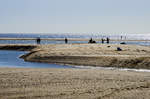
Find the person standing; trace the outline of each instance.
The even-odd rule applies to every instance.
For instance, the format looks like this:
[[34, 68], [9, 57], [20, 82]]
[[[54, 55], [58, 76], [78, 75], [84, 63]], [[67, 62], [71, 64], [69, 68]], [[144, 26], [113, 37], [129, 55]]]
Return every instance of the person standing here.
[[104, 39], [102, 37], [101, 42], [102, 40], [102, 45], [104, 43]]
[[36, 41], [38, 45], [39, 43], [40, 45], [41, 40], [40, 37], [37, 37]]
[[108, 37], [106, 38], [107, 44], [109, 44], [110, 40]]
[[65, 39], [65, 43], [67, 44], [68, 43], [68, 39], [66, 37]]
[[121, 41], [123, 38], [123, 36], [121, 36]]
[[93, 41], [93, 39], [91, 38], [88, 43], [92, 43]]

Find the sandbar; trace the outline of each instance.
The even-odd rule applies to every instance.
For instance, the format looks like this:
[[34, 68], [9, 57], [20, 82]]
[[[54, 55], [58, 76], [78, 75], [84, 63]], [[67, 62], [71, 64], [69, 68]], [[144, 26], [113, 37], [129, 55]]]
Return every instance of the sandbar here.
[[[70, 65], [88, 66], [105, 67], [116, 67], [127, 68], [146, 69], [150, 69], [150, 47], [148, 46], [131, 45], [111, 44], [50, 44], [46, 45], [39, 45], [31, 50], [28, 54], [21, 56], [25, 61], [39, 62], [52, 63]], [[119, 51], [117, 49], [118, 47], [123, 50]]]

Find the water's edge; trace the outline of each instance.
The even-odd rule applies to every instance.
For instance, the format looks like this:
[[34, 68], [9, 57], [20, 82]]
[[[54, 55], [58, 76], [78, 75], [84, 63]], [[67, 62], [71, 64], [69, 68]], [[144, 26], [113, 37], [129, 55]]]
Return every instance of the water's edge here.
[[20, 56], [25, 54], [28, 52], [22, 51], [16, 51], [4, 50], [0, 50], [0, 67], [5, 67], [20, 68], [78, 68], [76, 67], [63, 65], [53, 64], [44, 63], [30, 62], [25, 62], [24, 59], [19, 58]]
[[[74, 67], [80, 69], [98, 69], [111, 70], [116, 70], [125, 71], [129, 71], [142, 72], [150, 72], [150, 70], [148, 69], [138, 69], [124, 68], [110, 67], [102, 67], [98, 66], [100, 67], [96, 66], [97, 67], [93, 66], [81, 66], [68, 64], [64, 64], [71, 67]], [[61, 64], [56, 63], [54, 64], [63, 65], [60, 63]], [[24, 53], [24, 55], [25, 55], [25, 54]], [[38, 63], [38, 62], [37, 61], [37, 63]]]
[[80, 66], [72, 65], [68, 64], [70, 65], [64, 64], [66, 65], [58, 64], [51, 64], [47, 63], [31, 62], [27, 62], [23, 60], [25, 59], [21, 59], [20, 56], [27, 54], [29, 52], [23, 51], [16, 51], [4, 50], [0, 50], [0, 56], [3, 56], [1, 57], [0, 58], [0, 67], [11, 67], [15, 68], [13, 67], [18, 68], [71, 68], [86, 69], [97, 69], [112, 70], [127, 71], [143, 72], [150, 72], [150, 70], [148, 69], [136, 69], [124, 68], [108, 67], [102, 67], [86, 66]]

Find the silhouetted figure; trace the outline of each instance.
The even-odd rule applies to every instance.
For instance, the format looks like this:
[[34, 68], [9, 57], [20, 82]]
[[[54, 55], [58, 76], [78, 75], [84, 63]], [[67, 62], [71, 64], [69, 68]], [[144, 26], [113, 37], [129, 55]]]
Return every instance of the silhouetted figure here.
[[109, 44], [110, 39], [108, 37], [106, 38], [107, 44]]
[[37, 37], [36, 42], [37, 40], [37, 44], [40, 44], [41, 40], [40, 37]]
[[96, 43], [96, 41], [95, 41], [91, 38], [88, 43]]
[[91, 38], [88, 43], [92, 43], [93, 42], [92, 38]]
[[68, 43], [68, 39], [66, 37], [65, 39], [65, 43], [67, 44]]
[[104, 39], [102, 37], [101, 42], [102, 40], [102, 45], [104, 43]]

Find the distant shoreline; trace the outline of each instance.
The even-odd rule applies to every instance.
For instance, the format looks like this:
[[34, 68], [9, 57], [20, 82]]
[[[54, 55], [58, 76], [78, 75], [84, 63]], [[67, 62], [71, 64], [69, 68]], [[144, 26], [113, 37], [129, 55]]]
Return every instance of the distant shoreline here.
[[[0, 38], [0, 40], [36, 40], [36, 38]], [[54, 41], [64, 41], [65, 38], [41, 38], [41, 40], [45, 40]], [[89, 39], [87, 38], [68, 38], [69, 41], [89, 41], [90, 37]], [[120, 40], [122, 39], [110, 39], [110, 41], [150, 41], [150, 40], [140, 40], [128, 39], [124, 40], [126, 39]], [[98, 39], [98, 38], [93, 39], [95, 38], [92, 39], [96, 41], [101, 41], [101, 38]]]

